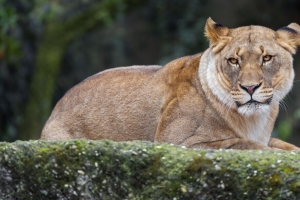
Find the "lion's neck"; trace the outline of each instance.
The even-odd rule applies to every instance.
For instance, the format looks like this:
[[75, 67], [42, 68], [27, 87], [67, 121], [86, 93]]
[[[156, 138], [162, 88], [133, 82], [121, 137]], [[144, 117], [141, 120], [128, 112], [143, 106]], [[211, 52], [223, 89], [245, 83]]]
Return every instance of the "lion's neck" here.
[[[249, 139], [262, 144], [267, 145], [269, 141], [271, 132], [273, 127], [273, 125], [270, 113], [260, 114], [246, 117], [241, 115], [237, 113], [234, 115], [236, 116], [231, 118], [231, 124], [234, 124], [234, 127], [231, 128], [235, 128], [237, 133], [242, 137]], [[234, 121], [233, 123], [232, 118]]]

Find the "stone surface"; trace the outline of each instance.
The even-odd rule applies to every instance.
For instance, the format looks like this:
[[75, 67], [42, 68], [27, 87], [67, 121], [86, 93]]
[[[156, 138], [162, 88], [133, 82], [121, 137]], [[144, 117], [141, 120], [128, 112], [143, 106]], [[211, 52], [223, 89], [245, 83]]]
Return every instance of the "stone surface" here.
[[119, 143], [110, 141], [71, 140], [67, 141], [48, 142], [42, 141], [19, 141], [12, 143], [0, 143], [0, 199], [178, 199], [300, 199], [300, 153], [296, 152], [276, 151], [249, 151], [227, 150], [197, 150], [166, 144], [160, 144], [140, 141]]

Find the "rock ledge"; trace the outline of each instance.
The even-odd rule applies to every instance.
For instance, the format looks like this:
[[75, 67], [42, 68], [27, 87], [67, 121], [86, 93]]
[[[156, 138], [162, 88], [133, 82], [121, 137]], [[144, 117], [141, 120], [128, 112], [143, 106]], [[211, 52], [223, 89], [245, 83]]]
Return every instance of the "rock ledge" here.
[[300, 153], [296, 152], [276, 151], [262, 151], [214, 150], [197, 150], [166, 144], [162, 144], [138, 141], [120, 143], [109, 141], [70, 140], [53, 142], [37, 141], [19, 141], [12, 143], [0, 142], [0, 199], [178, 199], [290, 199], [300, 199]]

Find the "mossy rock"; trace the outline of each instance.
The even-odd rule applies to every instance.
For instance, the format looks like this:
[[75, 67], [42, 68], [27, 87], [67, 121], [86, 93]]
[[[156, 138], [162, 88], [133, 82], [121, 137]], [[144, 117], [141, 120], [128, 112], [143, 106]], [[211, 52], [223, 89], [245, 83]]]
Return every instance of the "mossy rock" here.
[[119, 143], [106, 140], [102, 141], [72, 140], [68, 141], [47, 142], [43, 141], [19, 141], [12, 143], [0, 143], [0, 199], [178, 199], [300, 199], [300, 152], [272, 151], [204, 150], [190, 149], [172, 145], [137, 141]]

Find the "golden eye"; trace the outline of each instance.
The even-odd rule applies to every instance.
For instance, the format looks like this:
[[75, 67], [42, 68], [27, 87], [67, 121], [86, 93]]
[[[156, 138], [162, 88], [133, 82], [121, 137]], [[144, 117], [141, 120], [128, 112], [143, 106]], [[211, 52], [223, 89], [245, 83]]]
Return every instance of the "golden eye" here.
[[228, 61], [232, 64], [238, 64], [238, 60], [234, 58], [229, 58]]
[[263, 61], [266, 62], [271, 60], [272, 58], [272, 56], [268, 55], [267, 55], [263, 57]]

